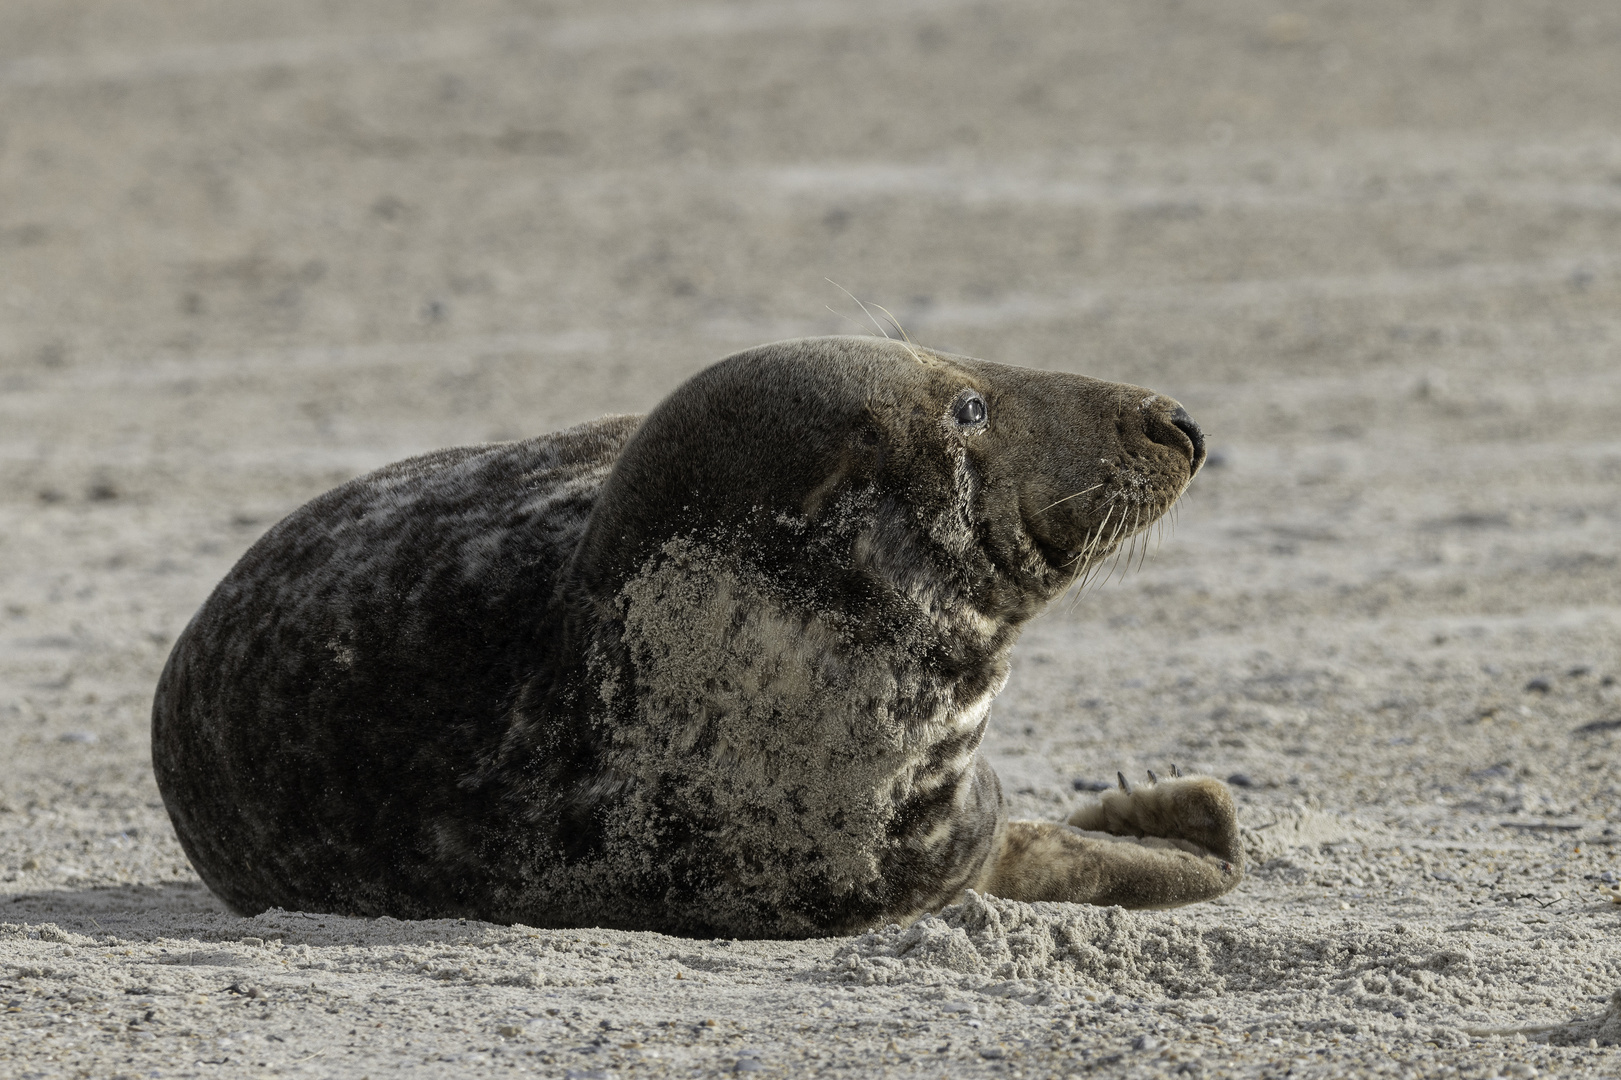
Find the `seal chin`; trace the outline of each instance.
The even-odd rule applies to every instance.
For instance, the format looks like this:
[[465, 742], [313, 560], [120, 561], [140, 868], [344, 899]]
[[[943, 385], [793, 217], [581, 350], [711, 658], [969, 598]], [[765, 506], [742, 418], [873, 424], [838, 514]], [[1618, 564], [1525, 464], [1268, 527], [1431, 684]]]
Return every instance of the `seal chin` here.
[[[1094, 558], [1101, 554], [1100, 530], [1095, 523], [1076, 529], [1064, 529], [1060, 535], [1046, 522], [1035, 522], [1025, 519], [1024, 530], [1031, 546], [1049, 572], [1067, 583], [1073, 576], [1078, 564], [1090, 557]], [[1047, 525], [1044, 530], [1038, 525]]]
[[1081, 557], [1085, 546], [1071, 549], [1066, 546], [1048, 542], [1032, 531], [1030, 535], [1033, 546], [1047, 567], [1055, 573], [1067, 574], [1072, 571], [1076, 562]]

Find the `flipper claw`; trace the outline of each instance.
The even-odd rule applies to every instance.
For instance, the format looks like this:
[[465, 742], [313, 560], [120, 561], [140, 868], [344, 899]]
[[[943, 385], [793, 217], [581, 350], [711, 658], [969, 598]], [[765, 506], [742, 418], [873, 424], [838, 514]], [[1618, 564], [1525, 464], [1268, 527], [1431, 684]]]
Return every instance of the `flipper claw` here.
[[1122, 771], [1117, 773], [1117, 777], [1120, 790], [1128, 795], [1131, 793], [1131, 789]]

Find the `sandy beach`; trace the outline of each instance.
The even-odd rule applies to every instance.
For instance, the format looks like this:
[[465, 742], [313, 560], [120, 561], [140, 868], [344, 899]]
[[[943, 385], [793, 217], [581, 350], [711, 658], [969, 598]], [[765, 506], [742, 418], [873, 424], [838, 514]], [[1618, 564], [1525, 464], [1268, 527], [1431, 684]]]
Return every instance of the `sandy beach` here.
[[[1621, 1070], [1621, 706], [1621, 8], [1602, 2], [1232, 3], [929, 0], [733, 2], [11, 0], [0, 8], [0, 781], [0, 1073], [7, 1077], [768, 1076], [1614, 1077]], [[1252, 864], [1243, 886], [1217, 902], [1151, 913], [974, 897], [912, 926], [817, 942], [694, 941], [650, 934], [226, 911], [187, 865], [150, 775], [150, 695], [171, 644], [216, 582], [263, 530], [312, 496], [376, 466], [438, 447], [516, 438], [654, 404], [687, 377], [731, 351], [784, 337], [871, 329], [845, 291], [890, 309], [914, 339], [943, 350], [1141, 384], [1178, 398], [1209, 433], [1212, 455], [1147, 563], [1056, 606], [1024, 634], [985, 744], [1016, 816], [1063, 817], [1115, 776], [1180, 764], [1233, 784]]]

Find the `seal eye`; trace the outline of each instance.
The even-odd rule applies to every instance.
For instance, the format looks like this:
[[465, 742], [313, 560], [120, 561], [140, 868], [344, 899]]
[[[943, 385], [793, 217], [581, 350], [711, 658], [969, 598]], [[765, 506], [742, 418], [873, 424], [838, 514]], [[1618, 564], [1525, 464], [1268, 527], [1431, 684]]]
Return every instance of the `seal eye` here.
[[953, 413], [954, 418], [959, 425], [964, 428], [971, 428], [984, 422], [988, 414], [985, 402], [977, 393], [970, 393], [962, 398], [957, 404]]

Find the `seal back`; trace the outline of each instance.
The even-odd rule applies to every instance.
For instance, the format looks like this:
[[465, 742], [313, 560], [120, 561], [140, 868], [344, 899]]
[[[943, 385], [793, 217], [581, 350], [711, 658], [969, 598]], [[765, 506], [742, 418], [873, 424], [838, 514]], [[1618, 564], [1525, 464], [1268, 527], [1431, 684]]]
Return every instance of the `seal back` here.
[[509, 697], [546, 658], [557, 630], [552, 594], [585, 529], [603, 483], [641, 418], [619, 415], [524, 441], [438, 451], [387, 466], [318, 497], [275, 526], [244, 555], [183, 632], [160, 679], [153, 712], [153, 757], [157, 780], [182, 845], [205, 882], [232, 908], [249, 913], [273, 907], [403, 916], [479, 910], [490, 886], [487, 861], [479, 857], [492, 809], [474, 775], [497, 752]]

